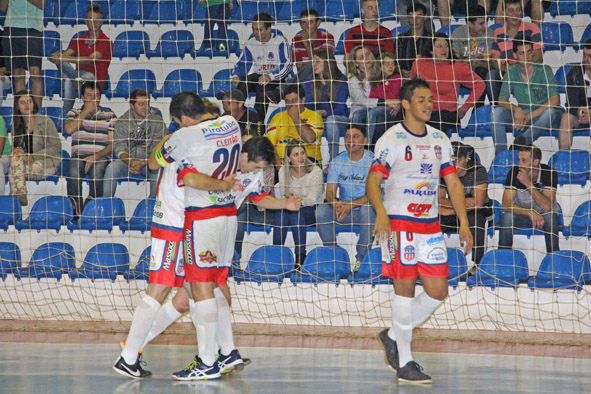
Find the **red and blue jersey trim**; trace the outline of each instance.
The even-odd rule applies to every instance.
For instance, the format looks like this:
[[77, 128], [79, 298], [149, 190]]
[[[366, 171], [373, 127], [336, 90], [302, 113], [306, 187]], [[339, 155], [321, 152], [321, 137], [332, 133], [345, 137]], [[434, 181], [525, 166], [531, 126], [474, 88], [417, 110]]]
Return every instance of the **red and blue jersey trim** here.
[[183, 229], [181, 228], [166, 225], [153, 222], [151, 226], [151, 235], [153, 238], [160, 239], [167, 241], [171, 241], [178, 242], [182, 241], [183, 235]]
[[250, 200], [254, 202], [255, 203], [257, 203], [263, 199], [268, 195], [266, 194], [268, 193], [264, 192], [259, 194], [255, 193], [251, 193], [251, 195], [249, 195]]
[[237, 216], [237, 209], [234, 203], [221, 206], [197, 207], [187, 207], [185, 213], [185, 228], [187, 228], [187, 224], [189, 224], [193, 221], [210, 219], [212, 218], [226, 216]]
[[391, 230], [394, 231], [402, 231], [421, 234], [432, 234], [441, 232], [441, 229], [438, 217], [426, 219], [421, 219], [398, 215], [389, 215]]
[[390, 168], [390, 167], [387, 163], [383, 163], [378, 161], [374, 161], [374, 162], [370, 168], [370, 172], [380, 172], [384, 174], [384, 178], [383, 179], [385, 180], [389, 178]]
[[456, 173], [457, 171], [456, 166], [450, 163], [442, 163], [440, 167], [440, 176], [443, 177], [452, 173]]

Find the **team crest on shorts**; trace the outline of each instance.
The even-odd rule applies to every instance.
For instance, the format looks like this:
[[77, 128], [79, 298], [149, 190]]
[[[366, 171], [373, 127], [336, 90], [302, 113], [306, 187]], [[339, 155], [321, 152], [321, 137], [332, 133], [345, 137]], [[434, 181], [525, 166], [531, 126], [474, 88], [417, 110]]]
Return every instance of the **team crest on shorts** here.
[[199, 253], [199, 258], [201, 262], [206, 263], [213, 264], [217, 262], [217, 257], [214, 253], [209, 250], [205, 251], [207, 252], [203, 252]]
[[185, 275], [184, 265], [184, 261], [185, 260], [181, 259], [177, 262], [179, 263], [175, 265], [175, 273], [177, 276], [184, 277]]
[[157, 264], [155, 260], [155, 256], [152, 254], [150, 257], [150, 262], [149, 266], [152, 268], [153, 266], [154, 268], [157, 267]]
[[435, 154], [438, 160], [441, 160], [442, 156], [442, 150], [441, 146], [437, 145], [435, 145], [434, 148]]
[[404, 247], [404, 258], [409, 261], [414, 259], [415, 255], [415, 250], [414, 246], [409, 246], [411, 245]]

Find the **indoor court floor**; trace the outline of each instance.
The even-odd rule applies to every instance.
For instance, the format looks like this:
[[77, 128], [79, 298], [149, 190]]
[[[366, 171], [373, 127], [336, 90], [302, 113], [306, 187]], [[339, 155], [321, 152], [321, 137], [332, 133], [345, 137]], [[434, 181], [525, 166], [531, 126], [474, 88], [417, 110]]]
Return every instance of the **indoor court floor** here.
[[433, 384], [424, 386], [398, 384], [392, 371], [384, 365], [383, 352], [376, 350], [343, 349], [278, 347], [240, 347], [241, 354], [252, 359], [252, 363], [241, 372], [217, 381], [203, 382], [174, 382], [169, 374], [183, 368], [194, 356], [195, 348], [191, 346], [169, 345], [153, 345], [146, 348], [144, 359], [154, 377], [141, 381], [129, 380], [115, 373], [111, 367], [119, 353], [119, 346], [110, 344], [57, 344], [0, 342], [0, 393], [244, 393], [427, 393], [582, 393], [591, 391], [591, 359], [583, 353], [583, 358], [568, 358], [510, 355], [415, 352], [415, 358], [433, 378]]

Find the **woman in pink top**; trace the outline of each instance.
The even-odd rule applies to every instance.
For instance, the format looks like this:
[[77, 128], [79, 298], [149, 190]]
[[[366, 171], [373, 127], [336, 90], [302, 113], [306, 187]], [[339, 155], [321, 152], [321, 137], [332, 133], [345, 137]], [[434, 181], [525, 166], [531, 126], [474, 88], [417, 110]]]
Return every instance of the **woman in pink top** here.
[[[426, 80], [430, 86], [433, 96], [433, 110], [429, 124], [445, 132], [450, 129], [457, 129], [461, 120], [470, 108], [474, 106], [476, 99], [481, 96], [485, 89], [485, 84], [479, 76], [473, 72], [469, 65], [463, 62], [453, 60], [453, 53], [447, 36], [442, 33], [434, 33], [432, 41], [423, 46], [421, 57], [417, 58], [411, 69], [410, 78], [418, 77]], [[471, 90], [471, 94], [463, 105], [458, 109], [459, 92], [461, 85]]]

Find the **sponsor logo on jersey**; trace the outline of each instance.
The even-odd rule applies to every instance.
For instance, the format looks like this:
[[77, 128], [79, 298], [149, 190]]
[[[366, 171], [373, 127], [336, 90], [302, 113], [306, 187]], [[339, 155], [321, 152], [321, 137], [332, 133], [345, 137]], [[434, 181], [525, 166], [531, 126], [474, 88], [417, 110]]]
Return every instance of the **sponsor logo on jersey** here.
[[395, 135], [397, 139], [407, 139], [407, 137], [405, 133], [403, 132], [397, 132]]
[[439, 235], [441, 236], [439, 236], [428, 238], [426, 242], [429, 246], [434, 244], [443, 242], [443, 236]]
[[429, 211], [432, 206], [432, 204], [422, 204], [412, 203], [407, 206], [407, 208], [408, 212], [413, 213], [413, 216], [418, 217], [428, 217], [429, 215]]
[[215, 121], [211, 122], [205, 127], [201, 129], [204, 135], [204, 139], [215, 139], [226, 136], [231, 135], [239, 130], [238, 125], [234, 122], [229, 122], [223, 119], [219, 118]]
[[404, 258], [409, 261], [414, 259], [415, 255], [415, 250], [414, 246], [406, 246], [404, 249]]
[[185, 251], [184, 255], [185, 259], [185, 264], [192, 265], [193, 265], [192, 251], [191, 251], [193, 243], [192, 242], [192, 231], [188, 229], [185, 229]]
[[224, 147], [233, 145], [237, 143], [238, 143], [238, 135], [233, 135], [233, 136], [216, 141], [216, 146], [220, 147]]
[[405, 189], [403, 194], [408, 194], [418, 196], [432, 196], [436, 194], [437, 190], [436, 191], [437, 186], [436, 182], [427, 182], [425, 181], [415, 185], [414, 189]]
[[433, 164], [429, 164], [423, 163], [422, 165], [421, 163], [420, 173], [423, 174], [432, 174]]
[[167, 242], [167, 247], [165, 255], [164, 264], [163, 266], [164, 270], [169, 271], [171, 262], [173, 262], [177, 245], [176, 244], [175, 242]]
[[431, 145], [416, 145], [416, 148], [420, 150], [429, 150], [431, 147]]
[[199, 253], [199, 257], [200, 261], [204, 263], [213, 264], [217, 262], [217, 257], [214, 253], [209, 250], [205, 251], [207, 252], [201, 252]]
[[442, 151], [441, 146], [437, 145], [435, 145], [434, 148], [435, 154], [438, 160], [441, 160], [442, 156]]
[[387, 162], [387, 157], [389, 153], [389, 148], [385, 148], [385, 149], [381, 151], [379, 157], [377, 158], [377, 162], [380, 163], [384, 162], [383, 163]]
[[225, 192], [219, 191], [210, 191], [209, 194], [209, 198], [212, 203], [218, 205], [225, 205], [230, 203], [234, 201], [235, 197], [233, 194], [226, 194]]
[[447, 258], [445, 249], [440, 248], [434, 248], [428, 255], [428, 259], [432, 262], [441, 263], [446, 262]]
[[443, 139], [443, 135], [439, 132], [433, 132], [432, 135], [434, 139]]

